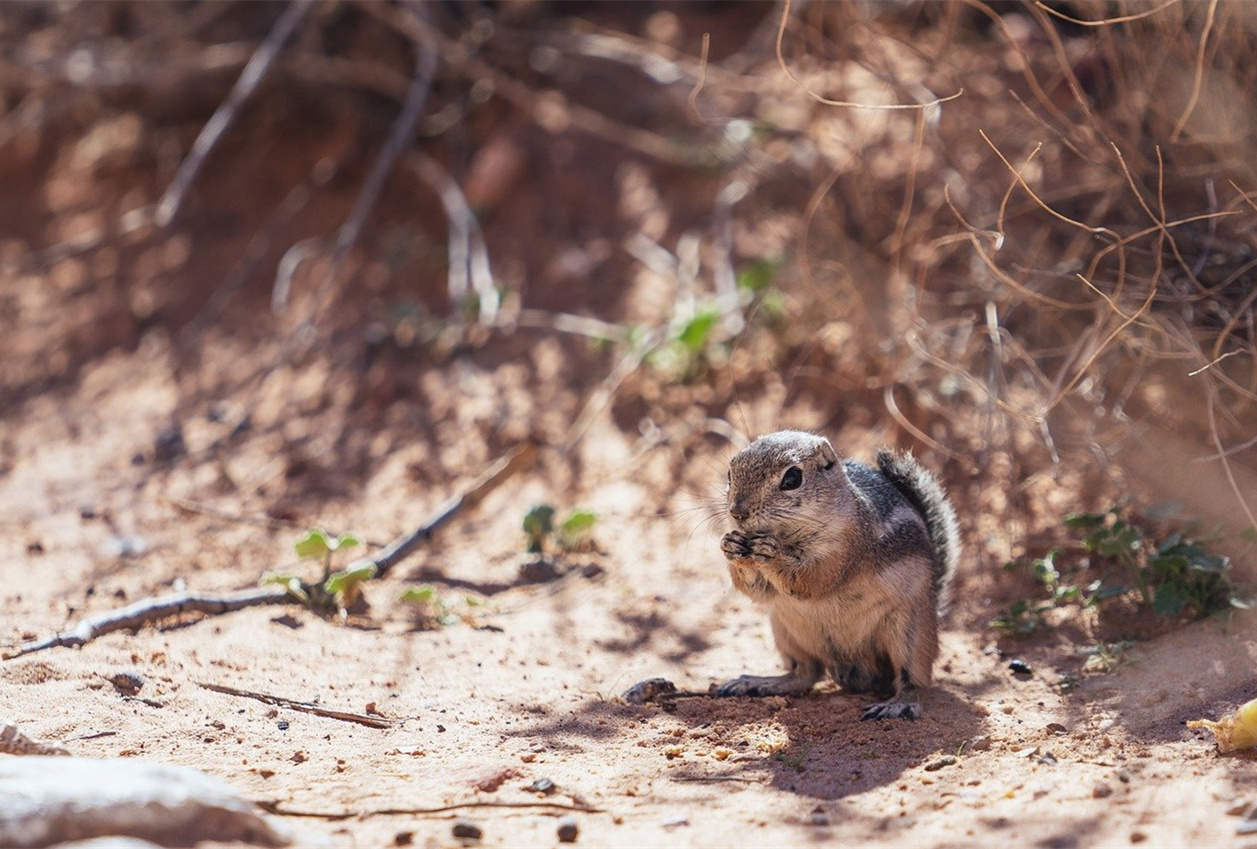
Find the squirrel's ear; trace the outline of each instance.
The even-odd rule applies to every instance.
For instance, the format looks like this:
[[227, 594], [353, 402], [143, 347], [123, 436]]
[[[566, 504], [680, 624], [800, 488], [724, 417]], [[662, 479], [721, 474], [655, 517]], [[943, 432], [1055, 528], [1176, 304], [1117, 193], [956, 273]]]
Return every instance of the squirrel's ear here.
[[832, 468], [838, 461], [838, 457], [830, 442], [826, 439], [822, 439], [820, 446], [820, 452], [822, 459], [822, 467], [826, 469]]

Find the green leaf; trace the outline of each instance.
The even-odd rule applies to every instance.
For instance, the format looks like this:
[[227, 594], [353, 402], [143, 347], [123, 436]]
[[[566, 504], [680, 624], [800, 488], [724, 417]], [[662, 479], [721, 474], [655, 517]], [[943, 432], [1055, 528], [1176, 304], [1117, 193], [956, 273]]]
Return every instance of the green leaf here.
[[1067, 527], [1086, 530], [1101, 527], [1105, 524], [1108, 517], [1107, 513], [1102, 514], [1090, 513], [1082, 513], [1078, 514], [1069, 514], [1064, 517], [1063, 522]]
[[561, 523], [560, 532], [569, 536], [578, 536], [591, 530], [597, 521], [597, 515], [592, 511], [585, 509], [576, 509]]
[[690, 353], [697, 354], [706, 347], [710, 335], [719, 317], [719, 312], [711, 308], [697, 313], [688, 320], [676, 338]]
[[348, 548], [362, 544], [362, 542], [356, 535], [350, 534], [345, 534], [338, 537], [332, 537], [330, 541], [329, 548], [331, 551], [335, 551]]
[[553, 521], [556, 509], [546, 503], [532, 507], [525, 515], [522, 524], [522, 528], [529, 540], [528, 550], [534, 553], [542, 551], [545, 541], [553, 532]]
[[303, 602], [309, 602], [309, 598], [299, 578], [291, 573], [275, 572], [266, 572], [259, 580], [259, 585], [278, 585], [284, 587], [288, 593]]
[[753, 261], [742, 267], [737, 274], [737, 288], [757, 294], [767, 289], [772, 282], [781, 266], [780, 262], [761, 258]]
[[398, 598], [403, 602], [417, 604], [427, 604], [432, 602], [435, 597], [435, 591], [433, 587], [429, 585], [407, 587]]
[[321, 559], [335, 549], [325, 531], [319, 528], [310, 528], [307, 533], [295, 542], [295, 550], [300, 559]]
[[1156, 614], [1163, 616], [1174, 616], [1181, 612], [1187, 601], [1183, 588], [1177, 583], [1167, 583], [1157, 587], [1155, 593], [1153, 601], [1153, 609]]
[[375, 577], [378, 572], [378, 567], [373, 561], [365, 560], [350, 564], [346, 569], [330, 574], [324, 583], [325, 591], [341, 598], [359, 584]]

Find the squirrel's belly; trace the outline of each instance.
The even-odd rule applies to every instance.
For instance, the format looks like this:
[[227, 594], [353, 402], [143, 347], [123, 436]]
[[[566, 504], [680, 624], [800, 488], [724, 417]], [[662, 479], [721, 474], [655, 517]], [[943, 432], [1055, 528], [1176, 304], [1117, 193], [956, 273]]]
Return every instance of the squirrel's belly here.
[[777, 627], [789, 634], [791, 642], [826, 664], [839, 657], [851, 658], [880, 648], [881, 636], [888, 622], [899, 619], [897, 607], [900, 600], [876, 587], [854, 587], [817, 599], [804, 600], [781, 596], [773, 598], [771, 614]]

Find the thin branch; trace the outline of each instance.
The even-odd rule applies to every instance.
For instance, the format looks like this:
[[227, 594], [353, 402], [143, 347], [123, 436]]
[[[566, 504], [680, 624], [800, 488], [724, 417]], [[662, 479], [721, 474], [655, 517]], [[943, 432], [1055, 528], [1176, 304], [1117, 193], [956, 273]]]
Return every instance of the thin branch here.
[[806, 94], [818, 102], [826, 105], [871, 110], [925, 110], [959, 98], [965, 93], [963, 87], [953, 94], [946, 97], [938, 98], [920, 104], [875, 104], [829, 99], [814, 91], [791, 70], [785, 60], [783, 50], [783, 42], [790, 11], [790, 0], [785, 0], [782, 7], [781, 17], [776, 40], [776, 53], [779, 66], [789, 79], [793, 82]]
[[446, 212], [449, 225], [448, 249], [448, 279], [447, 286], [452, 308], [459, 309], [470, 290], [476, 291], [479, 305], [479, 321], [493, 326], [497, 320], [501, 299], [494, 281], [486, 243], [477, 218], [460, 187], [437, 161], [422, 153], [411, 153], [405, 163], [438, 193]]
[[1177, 142], [1180, 136], [1198, 103], [1204, 76], [1205, 54], [1209, 35], [1213, 27], [1218, 4], [1218, 0], [1211, 0], [1207, 13], [1199, 44], [1192, 89], [1188, 102], [1176, 124], [1170, 136], [1170, 142]]
[[300, 701], [264, 693], [204, 682], [194, 682], [201, 688], [226, 695], [253, 699], [271, 705], [308, 713], [327, 718], [359, 724], [373, 728], [384, 729], [392, 727], [401, 720], [325, 708], [313, 703]]
[[303, 810], [284, 807], [279, 801], [254, 801], [261, 809], [272, 815], [338, 821], [383, 816], [423, 816], [436, 815], [471, 809], [544, 809], [570, 811], [586, 813], [604, 813], [604, 810], [586, 804], [545, 801], [516, 802], [498, 801], [473, 801], [426, 808], [396, 808], [331, 812]]
[[228, 594], [214, 594], [185, 592], [140, 601], [123, 608], [83, 620], [70, 630], [42, 640], [23, 643], [14, 649], [0, 655], [0, 659], [8, 660], [43, 650], [60, 647], [78, 648], [106, 634], [121, 630], [137, 630], [145, 624], [182, 614], [195, 612], [210, 615], [218, 615], [254, 606], [287, 603], [295, 601], [285, 588], [264, 587]]
[[1098, 27], [1130, 22], [1138, 20], [1152, 16], [1174, 5], [1180, 4], [1183, 0], [1170, 0], [1163, 4], [1142, 12], [1117, 17], [1098, 20], [1086, 20], [1070, 16], [1048, 5], [1041, 0], [1035, 0], [1035, 6], [1053, 16], [1079, 26], [1090, 27]]
[[[345, 256], [357, 241], [369, 215], [397, 159], [412, 139], [416, 123], [424, 111], [437, 66], [438, 52], [425, 27], [418, 27], [415, 39], [415, 72], [406, 100], [367, 178], [350, 215], [337, 233], [332, 252], [332, 277], [335, 277]], [[422, 6], [417, 6], [416, 17], [424, 11]]]
[[167, 227], [179, 212], [187, 193], [210, 153], [235, 118], [244, 102], [254, 93], [289, 37], [311, 8], [311, 0], [293, 0], [280, 17], [264, 41], [246, 65], [231, 92], [203, 128], [156, 208], [155, 221], [159, 227]]

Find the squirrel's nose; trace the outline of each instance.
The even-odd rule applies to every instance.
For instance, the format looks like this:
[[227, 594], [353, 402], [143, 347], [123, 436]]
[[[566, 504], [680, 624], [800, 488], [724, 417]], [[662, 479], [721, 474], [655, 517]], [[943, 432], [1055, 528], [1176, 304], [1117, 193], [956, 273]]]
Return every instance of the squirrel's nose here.
[[729, 513], [732, 518], [738, 521], [743, 521], [749, 517], [750, 511], [748, 506], [745, 501], [738, 500], [733, 502], [729, 505]]

